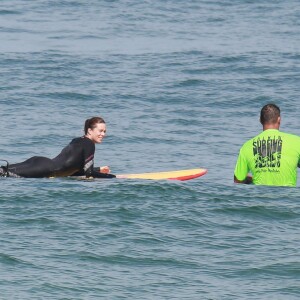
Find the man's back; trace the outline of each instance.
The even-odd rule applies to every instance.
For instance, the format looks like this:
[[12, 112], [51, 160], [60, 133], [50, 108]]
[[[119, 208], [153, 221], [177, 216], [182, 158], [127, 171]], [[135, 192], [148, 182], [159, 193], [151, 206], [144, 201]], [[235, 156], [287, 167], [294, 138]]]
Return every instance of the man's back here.
[[292, 186], [296, 186], [297, 178], [297, 167], [300, 163], [300, 137], [290, 134], [282, 132], [276, 129], [269, 129], [264, 131], [244, 144], [240, 151], [235, 170], [235, 176], [237, 180], [244, 180], [250, 170], [253, 177], [252, 183], [259, 185]]

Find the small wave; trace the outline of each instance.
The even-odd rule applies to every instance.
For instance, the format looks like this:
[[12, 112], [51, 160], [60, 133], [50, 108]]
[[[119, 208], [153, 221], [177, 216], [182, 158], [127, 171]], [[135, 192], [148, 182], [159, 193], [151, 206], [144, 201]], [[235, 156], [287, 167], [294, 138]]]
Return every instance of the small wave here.
[[178, 83], [175, 85], [173, 86], [176, 87], [193, 87], [201, 85], [205, 85], [207, 82], [205, 80], [193, 79], [189, 79], [182, 81]]
[[15, 15], [22, 14], [18, 11], [14, 10], [7, 10], [3, 9], [2, 11], [0, 8], [0, 15]]

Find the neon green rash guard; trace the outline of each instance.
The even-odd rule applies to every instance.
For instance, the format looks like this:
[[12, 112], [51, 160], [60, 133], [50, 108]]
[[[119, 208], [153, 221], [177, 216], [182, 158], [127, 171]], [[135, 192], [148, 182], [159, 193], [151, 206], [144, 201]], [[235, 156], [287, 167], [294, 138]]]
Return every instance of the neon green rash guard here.
[[253, 183], [257, 185], [290, 186], [296, 186], [297, 180], [297, 167], [300, 167], [300, 137], [292, 134], [285, 133], [275, 129], [269, 129], [264, 131], [255, 137], [247, 141], [240, 150], [235, 169], [234, 175], [240, 182], [246, 179], [248, 172], [251, 172], [253, 177]]

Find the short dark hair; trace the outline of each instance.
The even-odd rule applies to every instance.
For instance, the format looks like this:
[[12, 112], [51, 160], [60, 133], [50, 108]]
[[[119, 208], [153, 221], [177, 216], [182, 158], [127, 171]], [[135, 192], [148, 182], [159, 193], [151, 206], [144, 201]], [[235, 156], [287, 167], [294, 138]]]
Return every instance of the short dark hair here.
[[280, 118], [280, 109], [277, 105], [270, 103], [271, 104], [267, 104], [261, 109], [260, 120], [261, 124], [273, 124], [277, 122], [278, 118], [279, 116]]
[[94, 127], [95, 129], [96, 124], [100, 123], [104, 123], [105, 125], [105, 122], [103, 118], [99, 117], [93, 117], [89, 119], [88, 118], [85, 122], [84, 129], [85, 134], [87, 134], [89, 128], [93, 129]]

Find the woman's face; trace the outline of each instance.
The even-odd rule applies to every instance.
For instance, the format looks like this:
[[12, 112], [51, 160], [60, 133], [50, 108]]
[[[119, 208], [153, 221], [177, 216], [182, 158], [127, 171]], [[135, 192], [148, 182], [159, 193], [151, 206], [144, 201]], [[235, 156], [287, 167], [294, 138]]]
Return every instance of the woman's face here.
[[106, 134], [106, 124], [104, 123], [97, 123], [95, 127], [93, 129], [89, 128], [86, 136], [90, 139], [95, 143], [101, 143]]

